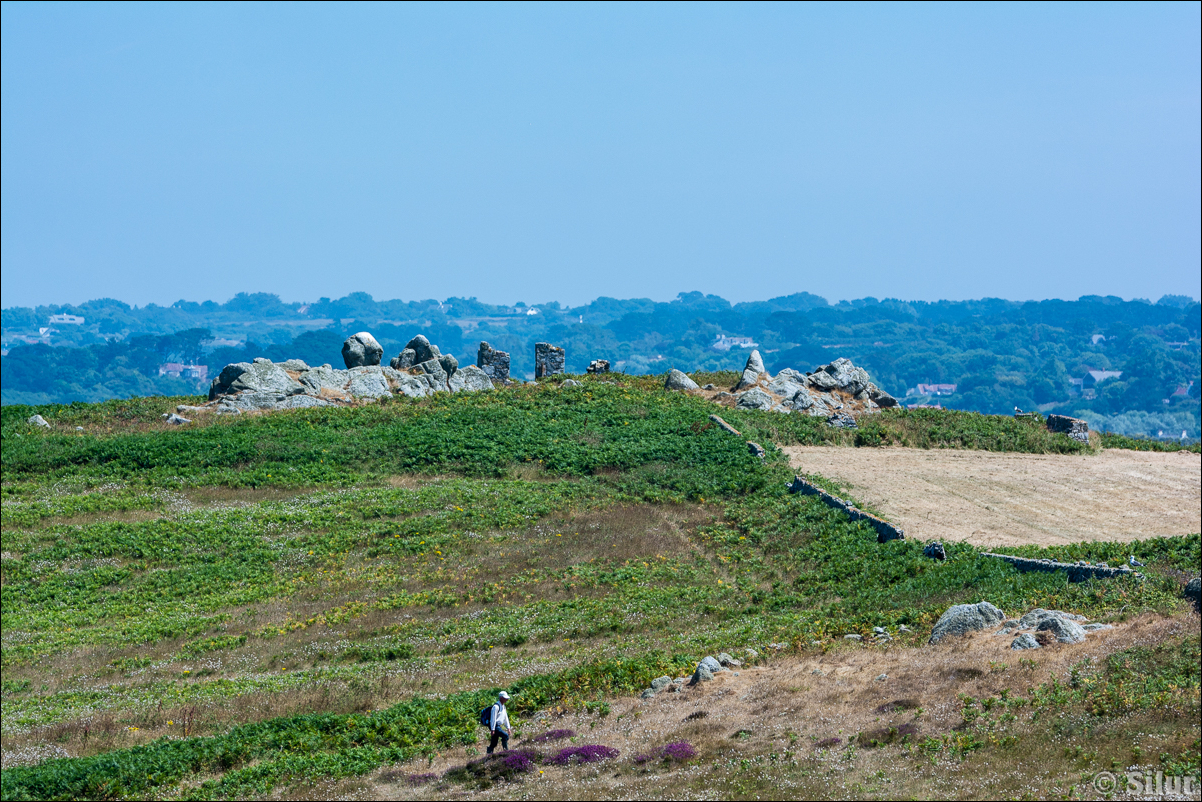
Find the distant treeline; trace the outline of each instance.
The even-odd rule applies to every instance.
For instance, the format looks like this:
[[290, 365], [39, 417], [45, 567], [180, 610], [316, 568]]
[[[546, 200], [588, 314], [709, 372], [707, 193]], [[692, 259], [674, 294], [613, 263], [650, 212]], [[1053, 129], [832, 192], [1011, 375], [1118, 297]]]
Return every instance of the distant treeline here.
[[[910, 400], [993, 413], [1011, 413], [1015, 406], [1070, 412], [1133, 434], [1198, 434], [1201, 308], [1193, 299], [1170, 295], [1155, 303], [1089, 295], [1076, 301], [1011, 302], [999, 299], [927, 303], [868, 298], [835, 304], [807, 293], [736, 305], [714, 295], [683, 293], [673, 302], [600, 298], [585, 306], [566, 308], [556, 304], [497, 306], [457, 297], [442, 301], [376, 301], [363, 292], [340, 299], [290, 305], [269, 294], [241, 294], [225, 304], [180, 302], [169, 307], [134, 308], [109, 299], [76, 306], [4, 309], [2, 323], [9, 354], [3, 358], [3, 402], [78, 401], [179, 390], [196, 382], [157, 375], [162, 362], [206, 364], [213, 373], [226, 363], [260, 356], [339, 365], [341, 341], [350, 333], [369, 329], [392, 356], [413, 334], [422, 333], [464, 362], [473, 362], [480, 339], [513, 354], [515, 375], [532, 372], [533, 343], [546, 340], [566, 347], [569, 371], [582, 372], [590, 359], [605, 358], [630, 373], [742, 368], [746, 349], [713, 350], [718, 335], [750, 337], [773, 371], [789, 366], [807, 370], [843, 355], [864, 366], [879, 384], [900, 397], [920, 384], [956, 384], [953, 395]], [[1091, 370], [1122, 371], [1082, 396], [1078, 381]], [[52, 313], [84, 316], [84, 324], [49, 325]], [[58, 346], [20, 342], [39, 337]]]

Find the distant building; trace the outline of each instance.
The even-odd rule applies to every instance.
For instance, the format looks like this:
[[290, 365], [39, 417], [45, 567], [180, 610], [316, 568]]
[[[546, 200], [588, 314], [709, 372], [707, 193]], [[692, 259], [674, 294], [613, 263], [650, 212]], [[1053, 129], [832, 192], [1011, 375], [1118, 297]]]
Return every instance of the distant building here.
[[540, 314], [540, 312], [536, 307], [531, 307], [526, 310], [525, 314], [528, 316], [532, 316]]
[[1082, 379], [1082, 385], [1083, 389], [1092, 389], [1099, 383], [1106, 380], [1122, 378], [1122, 371], [1089, 370]]
[[957, 388], [957, 384], [923, 384], [921, 383], [917, 385], [917, 395], [931, 395], [935, 396], [944, 395], [950, 395], [956, 392]]
[[1194, 383], [1195, 382], [1191, 381], [1186, 385], [1178, 386], [1171, 396], [1173, 398], [1182, 398], [1188, 396]]
[[1094, 334], [1091, 338], [1092, 344], [1096, 345], [1100, 342], [1104, 342], [1107, 338], [1101, 334]]
[[66, 314], [58, 314], [49, 316], [49, 324], [83, 325], [85, 321], [85, 317]]
[[158, 375], [163, 376], [170, 376], [178, 378], [193, 379], [203, 383], [208, 379], [208, 365], [190, 365], [179, 363], [165, 363], [159, 366]]
[[909, 409], [943, 409], [942, 405], [918, 404], [911, 404], [906, 406]]
[[736, 348], [749, 349], [757, 347], [758, 343], [753, 342], [750, 337], [734, 336], [728, 336], [717, 334], [715, 340], [710, 347], [712, 350], [721, 351], [728, 351], [732, 348]]

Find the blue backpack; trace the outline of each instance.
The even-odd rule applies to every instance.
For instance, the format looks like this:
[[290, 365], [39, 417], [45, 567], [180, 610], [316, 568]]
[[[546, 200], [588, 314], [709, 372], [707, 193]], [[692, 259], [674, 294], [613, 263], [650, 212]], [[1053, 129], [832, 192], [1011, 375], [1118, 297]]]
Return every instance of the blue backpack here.
[[480, 711], [479, 718], [480, 724], [486, 728], [490, 727], [492, 718], [492, 711], [495, 705], [490, 705]]

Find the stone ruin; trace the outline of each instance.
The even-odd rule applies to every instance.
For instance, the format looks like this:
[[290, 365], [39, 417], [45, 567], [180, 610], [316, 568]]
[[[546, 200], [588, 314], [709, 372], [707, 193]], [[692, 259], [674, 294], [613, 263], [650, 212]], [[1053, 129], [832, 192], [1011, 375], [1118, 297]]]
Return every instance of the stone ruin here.
[[1052, 414], [1047, 417], [1046, 427], [1049, 432], [1066, 434], [1071, 439], [1088, 444], [1089, 440], [1089, 427], [1086, 421], [1059, 414]]
[[546, 343], [535, 343], [535, 379], [543, 378], [553, 375], [565, 373], [566, 352], [563, 348]]
[[592, 360], [587, 369], [587, 373], [592, 374], [605, 374], [609, 373], [611, 368], [609, 360], [597, 359], [599, 360]]
[[494, 383], [505, 384], [510, 383], [510, 354], [506, 352], [497, 350], [485, 341], [481, 341], [478, 348], [477, 365]]
[[833, 425], [845, 428], [855, 428], [854, 414], [875, 412], [899, 404], [894, 398], [871, 382], [869, 374], [843, 357], [805, 374], [790, 368], [783, 369], [774, 377], [767, 371], [757, 349], [750, 353], [739, 383], [728, 392], [709, 385], [702, 389], [680, 370], [670, 370], [665, 380], [665, 389], [696, 392], [724, 406], [745, 409], [767, 410], [784, 413], [798, 412], [809, 415], [826, 417]]

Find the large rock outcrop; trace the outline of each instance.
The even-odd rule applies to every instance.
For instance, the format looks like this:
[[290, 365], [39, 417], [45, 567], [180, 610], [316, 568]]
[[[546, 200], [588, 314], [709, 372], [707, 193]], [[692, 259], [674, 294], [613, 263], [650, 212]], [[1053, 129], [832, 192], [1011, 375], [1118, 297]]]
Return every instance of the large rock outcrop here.
[[693, 380], [680, 370], [673, 369], [669, 371], [665, 380], [665, 389], [674, 390], [696, 390], [700, 389], [698, 385]]
[[[896, 406], [898, 402], [890, 395], [873, 384], [868, 373], [843, 357], [806, 374], [791, 368], [782, 369], [775, 377], [768, 373], [758, 350], [752, 350], [748, 357], [746, 365], [736, 386], [728, 392], [709, 387], [703, 392], [714, 401], [737, 408], [788, 413], [794, 412], [834, 419], [839, 422], [855, 421], [851, 416]], [[665, 386], [678, 390], [669, 381]]]
[[337, 369], [328, 364], [313, 368], [297, 358], [275, 363], [261, 357], [252, 363], [236, 363], [226, 366], [210, 385], [209, 404], [189, 411], [210, 411], [220, 414], [347, 405], [378, 400], [395, 395], [418, 398], [441, 392], [474, 392], [493, 389], [494, 384], [485, 371], [473, 365], [460, 370], [455, 356], [443, 354], [423, 336], [414, 337], [388, 367], [378, 365], [383, 350], [369, 333], [362, 332], [347, 339], [342, 350], [345, 362], [376, 362]]
[[342, 355], [347, 369], [359, 367], [379, 365], [383, 354], [383, 348], [369, 332], [359, 332], [346, 339], [342, 348]]

